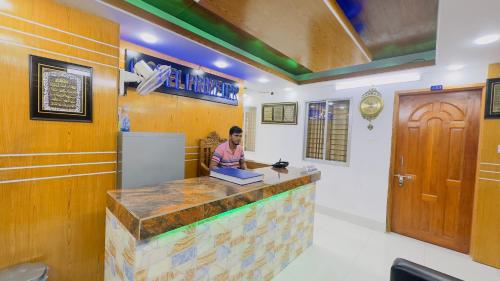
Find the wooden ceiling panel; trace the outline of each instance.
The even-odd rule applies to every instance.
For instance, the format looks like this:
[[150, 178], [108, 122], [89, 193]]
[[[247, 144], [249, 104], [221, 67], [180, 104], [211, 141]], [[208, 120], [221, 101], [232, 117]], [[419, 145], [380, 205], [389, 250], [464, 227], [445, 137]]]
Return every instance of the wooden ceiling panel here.
[[351, 15], [351, 20], [358, 30], [363, 40], [372, 53], [374, 59], [380, 59], [393, 57], [434, 50], [436, 46], [438, 7], [438, 0], [342, 0], [344, 13]]
[[[330, 8], [321, 0], [200, 0], [198, 4], [245, 32], [261, 40], [273, 48], [315, 72], [341, 67], [362, 64], [371, 61], [370, 53], [355, 32], [350, 33], [345, 29], [353, 31], [351, 24], [345, 17], [335, 1], [328, 1]], [[335, 10], [339, 14], [340, 22], [334, 14], [331, 9]]]

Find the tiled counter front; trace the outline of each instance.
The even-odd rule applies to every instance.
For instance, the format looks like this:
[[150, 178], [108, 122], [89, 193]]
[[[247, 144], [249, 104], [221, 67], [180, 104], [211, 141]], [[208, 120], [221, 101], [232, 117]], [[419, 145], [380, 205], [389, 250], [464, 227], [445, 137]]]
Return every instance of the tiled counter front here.
[[313, 233], [315, 184], [311, 183], [297, 188], [262, 200], [168, 232], [146, 240], [137, 241], [109, 210], [107, 210], [106, 233], [105, 280], [152, 280], [156, 281], [187, 280], [270, 280], [313, 243]]

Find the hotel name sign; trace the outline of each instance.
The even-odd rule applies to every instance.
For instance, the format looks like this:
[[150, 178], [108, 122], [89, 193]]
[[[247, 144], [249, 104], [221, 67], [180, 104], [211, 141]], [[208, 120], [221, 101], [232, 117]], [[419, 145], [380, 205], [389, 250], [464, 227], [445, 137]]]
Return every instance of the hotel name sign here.
[[[239, 87], [237, 82], [205, 72], [195, 70], [189, 67], [134, 51], [128, 50], [125, 51], [125, 71], [134, 72], [134, 66], [137, 61], [144, 60], [153, 70], [160, 65], [166, 65], [170, 66], [172, 71], [169, 79], [159, 88], [155, 91], [167, 94], [171, 94], [232, 105], [238, 105], [238, 99], [237, 95], [239, 91]], [[137, 87], [137, 83], [129, 83], [128, 87]]]

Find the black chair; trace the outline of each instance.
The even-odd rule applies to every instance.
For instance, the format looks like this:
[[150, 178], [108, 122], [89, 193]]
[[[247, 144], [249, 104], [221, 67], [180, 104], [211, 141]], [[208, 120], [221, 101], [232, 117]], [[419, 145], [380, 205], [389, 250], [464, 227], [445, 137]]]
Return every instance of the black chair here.
[[390, 281], [464, 281], [459, 279], [437, 271], [421, 265], [417, 264], [401, 258], [397, 258], [392, 265], [391, 270]]

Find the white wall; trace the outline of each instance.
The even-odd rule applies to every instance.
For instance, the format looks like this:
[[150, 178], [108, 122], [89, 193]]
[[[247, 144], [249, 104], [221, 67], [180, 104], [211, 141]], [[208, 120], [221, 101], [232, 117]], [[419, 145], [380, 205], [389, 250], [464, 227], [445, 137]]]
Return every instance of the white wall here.
[[[370, 132], [367, 128], [368, 122], [362, 118], [358, 110], [361, 95], [372, 87], [335, 91], [334, 83], [330, 82], [301, 86], [292, 92], [276, 91], [274, 95], [253, 92], [249, 89], [244, 99], [245, 106], [257, 106], [256, 152], [246, 152], [246, 157], [250, 159], [274, 163], [280, 158], [289, 161], [292, 166], [300, 167], [312, 164], [321, 170], [322, 178], [318, 185], [317, 196], [317, 203], [320, 207], [325, 207], [339, 214], [344, 214], [361, 220], [373, 222], [383, 227], [385, 224], [392, 128], [394, 93], [400, 90], [430, 88], [431, 85], [441, 84], [445, 86], [455, 86], [474, 83], [481, 83], [485, 81], [487, 71], [486, 67], [477, 66], [456, 72], [450, 72], [432, 67], [418, 70], [422, 75], [422, 81], [396, 84], [375, 87], [382, 93], [385, 106], [383, 111], [373, 123], [375, 128]], [[303, 153], [305, 102], [324, 99], [341, 99], [343, 98], [351, 99], [351, 112], [352, 116], [350, 148], [350, 162], [348, 167], [331, 164], [321, 164], [302, 161]], [[289, 101], [299, 101], [298, 125], [277, 125], [261, 124], [261, 104], [271, 102], [286, 102]]]

